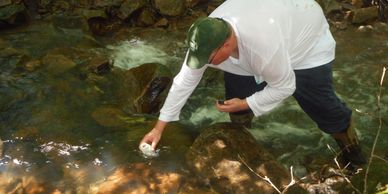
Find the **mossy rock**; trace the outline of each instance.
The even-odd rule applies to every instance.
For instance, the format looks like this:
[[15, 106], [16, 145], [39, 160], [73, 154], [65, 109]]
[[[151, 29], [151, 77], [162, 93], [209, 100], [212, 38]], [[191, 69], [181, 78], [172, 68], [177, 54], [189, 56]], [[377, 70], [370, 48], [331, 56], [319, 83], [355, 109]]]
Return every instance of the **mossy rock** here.
[[[251, 134], [246, 129], [239, 125], [234, 125], [231, 123], [218, 123], [203, 130], [200, 135], [195, 141], [186, 155], [187, 166], [202, 180], [209, 183], [217, 192], [224, 193], [276, 193], [277, 191], [261, 177], [268, 177], [275, 186], [280, 190], [285, 190], [284, 186], [288, 185], [291, 179], [291, 175], [281, 164], [276, 161], [272, 155], [259, 145]], [[308, 193], [298, 185], [294, 185], [288, 189], [286, 193]]]

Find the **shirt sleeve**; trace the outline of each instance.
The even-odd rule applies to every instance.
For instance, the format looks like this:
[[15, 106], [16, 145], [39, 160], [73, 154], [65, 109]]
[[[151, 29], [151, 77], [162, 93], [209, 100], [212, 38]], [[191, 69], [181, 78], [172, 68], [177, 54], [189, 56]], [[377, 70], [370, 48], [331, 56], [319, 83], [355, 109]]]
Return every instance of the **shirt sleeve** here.
[[187, 56], [186, 54], [186, 58], [179, 73], [175, 77], [172, 85], [170, 89], [167, 97], [161, 110], [160, 111], [159, 120], [167, 122], [179, 120], [179, 116], [182, 108], [202, 78], [203, 74], [207, 67], [206, 65], [200, 69], [190, 69], [186, 64]]
[[269, 61], [262, 61], [258, 55], [253, 54], [252, 60], [259, 61], [263, 63], [262, 65], [253, 65], [253, 71], [257, 74], [261, 76], [263, 80], [267, 82], [267, 86], [261, 91], [257, 92], [250, 96], [246, 99], [249, 106], [255, 115], [255, 116], [259, 116], [268, 112], [273, 109], [281, 103], [284, 99], [288, 97], [294, 93], [296, 87], [296, 83], [295, 74], [292, 68], [290, 63], [290, 59], [288, 53], [281, 42], [273, 55]]

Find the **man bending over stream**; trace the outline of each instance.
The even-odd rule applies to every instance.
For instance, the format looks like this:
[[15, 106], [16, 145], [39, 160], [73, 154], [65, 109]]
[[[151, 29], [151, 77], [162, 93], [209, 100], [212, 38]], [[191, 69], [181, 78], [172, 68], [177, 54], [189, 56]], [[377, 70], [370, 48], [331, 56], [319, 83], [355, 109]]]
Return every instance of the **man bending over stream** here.
[[175, 77], [167, 98], [160, 112], [159, 119], [152, 130], [145, 135], [140, 143], [148, 143], [155, 149], [168, 122], [179, 120], [180, 111], [193, 91], [200, 81], [205, 70], [209, 67], [224, 70], [225, 92], [225, 102], [215, 104], [217, 110], [229, 113], [231, 121], [249, 127], [253, 116], [257, 117], [270, 111], [280, 104], [284, 99], [292, 95], [304, 111], [318, 126], [322, 131], [331, 135], [336, 141], [341, 149], [342, 163], [354, 169], [364, 165], [366, 161], [361, 151], [351, 119], [352, 111], [336, 96], [332, 83], [332, 64], [335, 57], [335, 43], [322, 10], [314, 0], [243, 0], [227, 0], [207, 17], [199, 19], [191, 26], [188, 32], [188, 50], [180, 72]]

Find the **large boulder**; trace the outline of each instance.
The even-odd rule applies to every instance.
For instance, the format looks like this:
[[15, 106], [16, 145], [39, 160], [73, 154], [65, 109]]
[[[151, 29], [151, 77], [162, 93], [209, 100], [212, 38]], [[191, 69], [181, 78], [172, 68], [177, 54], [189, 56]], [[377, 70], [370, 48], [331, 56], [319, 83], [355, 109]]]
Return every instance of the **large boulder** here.
[[[259, 177], [268, 177], [275, 186], [280, 190], [284, 190], [286, 186], [290, 183], [291, 179], [290, 173], [280, 164], [274, 158], [274, 157], [261, 147], [247, 130], [240, 126], [229, 123], [219, 123], [208, 128], [202, 131], [200, 135], [195, 141], [189, 150], [186, 155], [187, 163], [188, 167], [202, 180], [208, 183], [219, 193], [276, 193], [277, 191], [266, 181]], [[304, 193], [307, 192], [297, 185], [294, 185], [287, 189], [287, 193]]]
[[158, 112], [167, 94], [167, 89], [170, 87], [172, 75], [168, 68], [163, 65], [155, 63], [150, 63], [148, 64], [144, 64], [138, 67], [127, 70], [124, 74], [123, 77], [122, 89], [119, 89], [117, 96], [119, 97], [118, 101], [125, 109], [135, 113], [145, 113], [149, 114]]

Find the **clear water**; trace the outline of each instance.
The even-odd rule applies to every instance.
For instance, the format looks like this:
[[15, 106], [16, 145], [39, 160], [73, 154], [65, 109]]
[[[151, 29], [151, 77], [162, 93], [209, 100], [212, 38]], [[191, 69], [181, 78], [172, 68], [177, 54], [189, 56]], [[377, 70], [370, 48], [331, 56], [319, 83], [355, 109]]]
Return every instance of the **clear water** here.
[[[142, 136], [154, 125], [157, 115], [126, 115], [120, 120], [127, 125], [115, 127], [103, 127], [92, 118], [91, 113], [100, 106], [115, 104], [110, 92], [119, 89], [113, 77], [108, 75], [104, 78], [110, 88], [101, 94], [105, 87], [88, 83], [79, 78], [79, 72], [73, 71], [57, 76], [49, 75], [43, 70], [28, 72], [19, 67], [24, 61], [15, 55], [6, 59], [0, 57], [0, 135], [3, 153], [0, 160], [0, 192], [6, 192], [8, 183], [18, 183], [18, 179], [28, 180], [32, 179], [41, 184], [47, 189], [66, 191], [91, 191], [121, 167], [140, 163], [153, 166], [158, 172], [177, 171], [184, 168], [184, 153], [202, 127], [218, 122], [228, 121], [228, 115], [217, 111], [214, 107], [215, 99], [223, 99], [222, 73], [212, 70], [207, 71], [206, 75], [182, 111], [181, 122], [172, 124], [166, 132], [160, 145], [161, 155], [158, 159], [145, 159], [136, 148]], [[162, 30], [135, 30], [132, 36], [122, 39], [105, 39], [95, 40], [81, 30], [72, 30], [57, 28], [44, 23], [36, 23], [25, 27], [0, 31], [0, 39], [6, 40], [11, 46], [33, 58], [40, 58], [56, 48], [78, 49], [83, 52], [108, 53], [116, 69], [126, 69], [150, 62], [157, 62], [170, 68], [174, 74], [178, 72], [185, 52], [184, 32], [169, 32]], [[334, 33], [337, 43], [337, 57], [334, 67], [335, 87], [339, 96], [354, 110], [354, 118], [361, 141], [368, 152], [371, 148], [374, 138], [379, 127], [376, 96], [379, 91], [379, 84], [383, 66], [388, 66], [388, 35], [387, 31], [361, 32], [351, 29], [347, 31]], [[320, 164], [330, 161], [333, 155], [327, 148], [327, 144], [337, 147], [330, 137], [322, 133], [302, 111], [291, 97], [270, 114], [254, 119], [253, 126], [250, 130], [260, 143], [273, 153], [285, 167], [296, 166], [296, 175], [303, 176], [311, 170], [318, 170]], [[388, 143], [387, 134], [388, 114], [387, 77], [382, 88], [380, 112], [384, 121], [376, 152], [381, 157], [387, 157]]]

